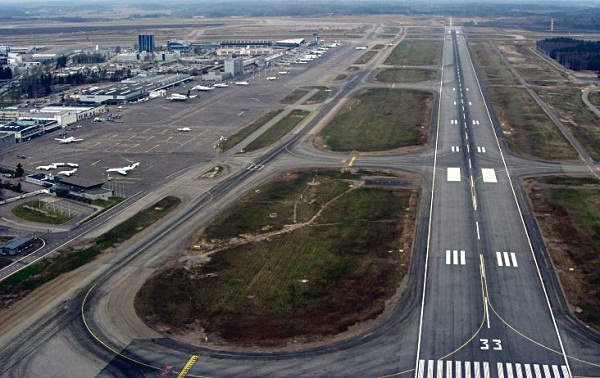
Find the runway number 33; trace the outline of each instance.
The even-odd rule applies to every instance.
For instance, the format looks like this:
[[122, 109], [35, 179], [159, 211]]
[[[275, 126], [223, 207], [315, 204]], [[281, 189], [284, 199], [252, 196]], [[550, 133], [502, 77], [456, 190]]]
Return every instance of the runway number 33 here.
[[481, 350], [491, 350], [489, 349], [496, 350], [502, 350], [502, 344], [500, 339], [491, 339], [493, 340], [485, 339], [480, 339], [481, 346], [480, 347]]

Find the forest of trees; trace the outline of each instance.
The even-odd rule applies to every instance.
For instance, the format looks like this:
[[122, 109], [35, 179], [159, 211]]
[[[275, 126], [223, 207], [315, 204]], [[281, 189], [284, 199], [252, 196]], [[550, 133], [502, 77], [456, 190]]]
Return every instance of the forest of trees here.
[[558, 37], [541, 40], [537, 42], [537, 49], [550, 57], [565, 67], [572, 70], [577, 71], [585, 70], [600, 71], [600, 42], [594, 41], [577, 40], [572, 38], [564, 37]]

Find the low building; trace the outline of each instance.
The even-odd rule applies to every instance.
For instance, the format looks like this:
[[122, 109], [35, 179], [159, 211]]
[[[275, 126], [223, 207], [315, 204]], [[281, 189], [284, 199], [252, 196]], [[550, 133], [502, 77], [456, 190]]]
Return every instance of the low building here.
[[53, 192], [58, 196], [76, 199], [76, 197], [87, 199], [91, 201], [99, 199], [106, 200], [114, 195], [114, 191], [108, 188], [104, 188], [105, 181], [91, 181], [76, 177], [69, 177], [65, 178], [61, 178], [58, 186], [50, 191]]
[[13, 134], [16, 142], [20, 142], [32, 139], [33, 138], [38, 137], [48, 132], [56, 130], [62, 127], [54, 120], [21, 119], [21, 120], [10, 122], [0, 127], [0, 132], [5, 133]]
[[14, 134], [10, 133], [2, 132], [0, 132], [0, 148], [6, 147], [16, 143], [16, 139]]
[[11, 240], [1, 245], [0, 246], [0, 254], [10, 256], [14, 256], [22, 252], [33, 245], [35, 241], [35, 239], [31, 237], [19, 237]]

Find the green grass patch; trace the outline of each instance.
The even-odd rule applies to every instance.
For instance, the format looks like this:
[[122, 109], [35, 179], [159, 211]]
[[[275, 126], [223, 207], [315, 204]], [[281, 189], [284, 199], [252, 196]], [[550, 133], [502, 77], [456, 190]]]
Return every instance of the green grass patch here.
[[318, 92], [316, 93], [307, 100], [303, 105], [310, 105], [322, 103], [328, 98], [331, 92], [330, 88], [326, 87], [310, 87], [318, 89]]
[[395, 27], [385, 26], [387, 27], [383, 27], [382, 30], [383, 33], [398, 34], [400, 31], [400, 27]]
[[296, 102], [310, 91], [306, 89], [296, 89], [291, 93], [281, 100], [278, 102], [285, 104], [292, 104]]
[[22, 219], [32, 222], [50, 224], [63, 224], [74, 218], [69, 215], [58, 212], [46, 206], [46, 202], [37, 200], [33, 201], [30, 201], [15, 207], [11, 210], [12, 214]]
[[437, 73], [435, 70], [421, 69], [411, 69], [391, 68], [389, 69], [382, 69], [377, 72], [375, 79], [378, 81], [390, 83], [418, 82], [434, 80], [437, 78]]
[[[211, 255], [211, 260], [207, 264], [186, 269], [178, 267], [163, 270], [151, 277], [137, 294], [135, 308], [145, 319], [183, 331], [186, 325], [197, 319], [210, 336], [214, 334], [227, 341], [253, 345], [280, 345], [293, 338], [301, 337], [306, 340], [345, 331], [352, 325], [374, 317], [383, 311], [385, 301], [392, 296], [407, 272], [411, 252], [397, 253], [407, 245], [412, 245], [411, 226], [415, 210], [410, 203], [417, 203], [417, 191], [392, 191], [380, 189], [353, 188], [336, 172], [307, 172], [291, 174], [244, 196], [241, 204], [236, 205], [206, 229], [206, 239], [236, 237], [244, 233], [262, 234], [266, 224], [273, 222], [290, 224], [300, 205], [304, 208], [301, 223], [321, 211], [314, 223], [289, 232], [226, 249]], [[239, 220], [258, 209], [261, 213], [250, 215], [253, 219]]]
[[487, 90], [491, 98], [493, 106], [504, 132], [504, 136], [512, 152], [516, 154], [551, 160], [572, 159], [578, 158], [576, 152], [543, 110], [519, 83], [493, 47], [488, 43], [477, 42], [470, 45]]
[[438, 41], [415, 40], [405, 39], [397, 46], [394, 49], [384, 63], [388, 65], [409, 65], [413, 66], [426, 65], [439, 65], [440, 62], [442, 42]]
[[295, 127], [310, 113], [309, 111], [296, 109], [278, 122], [249, 144], [245, 149], [245, 151], [253, 151], [270, 145], [278, 141], [291, 131]]
[[99, 237], [83, 248], [79, 249], [67, 248], [59, 251], [55, 254], [39, 261], [10, 276], [0, 283], [0, 299], [12, 298], [2, 302], [9, 306], [16, 299], [24, 296], [30, 291], [55, 278], [90, 262], [106, 249], [114, 247], [150, 226], [168, 214], [182, 202], [177, 197], [166, 197], [155, 204], [139, 212]]
[[103, 199], [98, 199], [93, 201], [92, 203], [93, 205], [101, 207], [105, 209], [108, 209], [118, 204], [124, 200], [124, 198], [115, 196], [114, 196], [105, 200]]
[[0, 244], [2, 244], [15, 238], [12, 236], [0, 236]]
[[368, 51], [365, 53], [352, 64], [362, 65], [367, 63], [379, 52], [375, 51]]
[[373, 45], [372, 50], [380, 50], [384, 48], [386, 46], [382, 44], [378, 44], [374, 46]]
[[323, 129], [319, 135], [323, 148], [330, 149], [334, 151], [376, 151], [389, 150], [405, 146], [422, 145], [426, 143], [428, 129], [431, 118], [433, 94], [429, 92], [414, 90], [384, 89], [369, 89], [350, 99], [340, 111]]
[[390, 40], [396, 37], [396, 35], [394, 34], [381, 34], [377, 36], [378, 38], [385, 39], [390, 39]]
[[600, 284], [600, 255], [596, 252], [600, 250], [600, 186], [598, 180], [587, 178], [557, 177], [524, 180], [526, 185], [537, 221], [546, 240], [552, 240], [547, 246], [555, 266], [563, 288], [569, 302], [576, 310], [575, 315], [595, 329], [600, 331], [600, 296], [597, 291]]
[[278, 110], [270, 111], [259, 118], [252, 123], [228, 138], [228, 140], [222, 143], [220, 146], [223, 151], [226, 151], [233, 147], [239, 143], [250, 135], [275, 117], [284, 110], [280, 109]]
[[332, 80], [337, 81], [343, 81], [347, 79], [348, 77], [348, 75], [344, 74], [339, 74]]

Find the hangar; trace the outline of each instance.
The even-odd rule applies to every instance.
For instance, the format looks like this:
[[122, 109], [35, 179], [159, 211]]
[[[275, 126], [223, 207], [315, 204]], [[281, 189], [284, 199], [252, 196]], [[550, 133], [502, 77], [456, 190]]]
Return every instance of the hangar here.
[[7, 242], [1, 245], [0, 246], [0, 254], [11, 256], [14, 256], [28, 248], [34, 244], [35, 239], [31, 237], [18, 237]]

